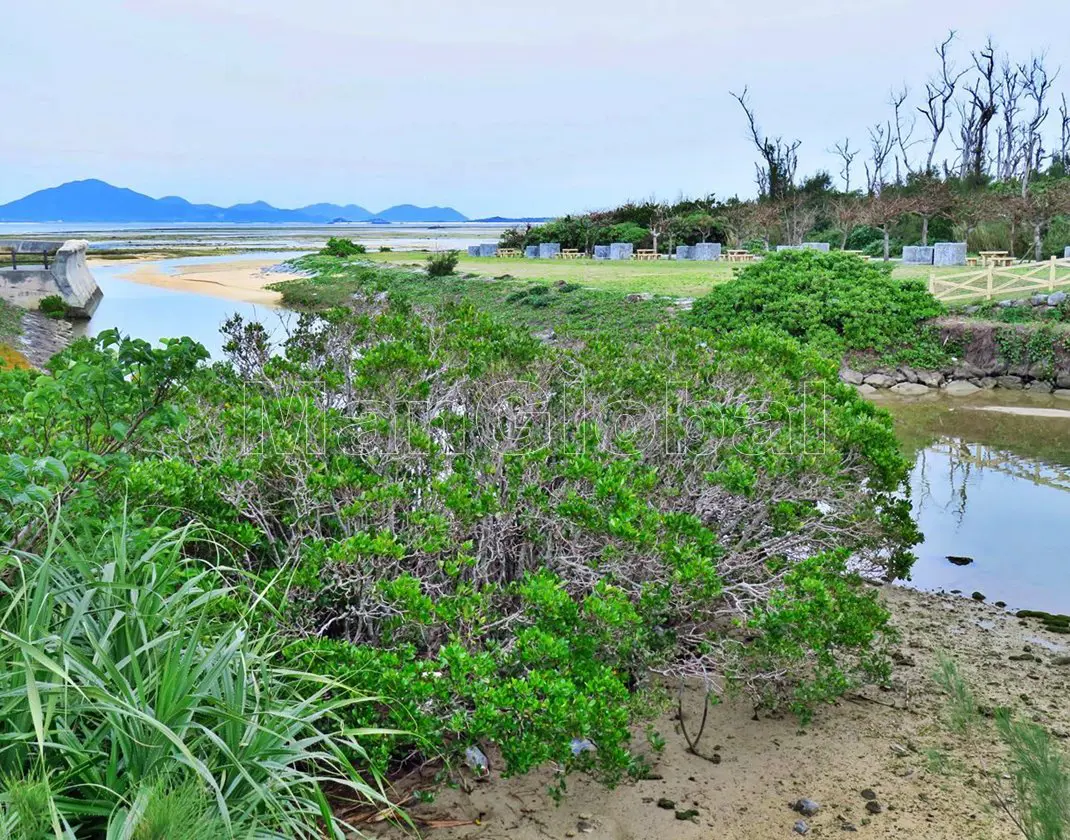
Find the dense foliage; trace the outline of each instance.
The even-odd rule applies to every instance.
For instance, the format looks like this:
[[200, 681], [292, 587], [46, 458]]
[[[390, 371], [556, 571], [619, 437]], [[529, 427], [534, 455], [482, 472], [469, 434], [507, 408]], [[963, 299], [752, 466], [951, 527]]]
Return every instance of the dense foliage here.
[[640, 769], [628, 750], [630, 726], [655, 673], [705, 678], [718, 694], [741, 688], [767, 704], [786, 703], [801, 712], [884, 670], [880, 641], [888, 616], [855, 574], [906, 575], [917, 534], [897, 494], [906, 471], [886, 417], [836, 380], [836, 366], [768, 329], [744, 329], [728, 336], [670, 325], [641, 336], [593, 338], [579, 349], [553, 349], [466, 307], [417, 314], [380, 296], [363, 296], [347, 309], [302, 318], [280, 355], [272, 355], [259, 325], [228, 324], [230, 363], [203, 368], [203, 350], [184, 340], [156, 348], [108, 334], [58, 356], [50, 374], [17, 373], [0, 376], [0, 410], [16, 419], [1, 430], [0, 525], [11, 543], [34, 551], [48, 539], [36, 510], [59, 505], [89, 531], [123, 518], [146, 533], [200, 521], [263, 582], [275, 612], [258, 620], [288, 639], [287, 661], [387, 698], [341, 710], [350, 726], [387, 725], [413, 733], [372, 744], [371, 758], [380, 769], [477, 744], [499, 748], [507, 770], [521, 772], [545, 762], [596, 769], [610, 780]]
[[443, 277], [453, 274], [459, 261], [459, 255], [457, 251], [450, 250], [429, 254], [427, 261], [427, 274], [432, 277]]
[[363, 782], [347, 756], [361, 754], [356, 731], [343, 739], [339, 710], [362, 699], [349, 689], [312, 675], [286, 671], [277, 666], [270, 636], [251, 632], [247, 617], [221, 620], [254, 601], [251, 590], [233, 587], [221, 569], [188, 557], [187, 532], [168, 533], [150, 544], [118, 527], [89, 538], [55, 531], [47, 536], [42, 554], [16, 553], [2, 559], [0, 589], [0, 836], [30, 840], [50, 836], [69, 838], [123, 837], [204, 840], [211, 837], [320, 838], [328, 824], [331, 837], [342, 837], [345, 826], [332, 818], [322, 787], [328, 783], [363, 799], [382, 799]]
[[894, 279], [887, 265], [869, 262], [850, 255], [809, 251], [779, 252], [743, 269], [734, 280], [714, 287], [710, 294], [695, 303], [690, 316], [690, 322], [718, 332], [760, 323], [783, 331], [811, 345], [834, 351], [855, 350], [883, 350], [918, 334], [920, 323], [941, 313], [942, 307], [929, 293], [922, 282]]
[[366, 254], [366, 246], [360, 243], [354, 243], [351, 239], [335, 237], [331, 237], [321, 252], [322, 254], [335, 257], [346, 258]]

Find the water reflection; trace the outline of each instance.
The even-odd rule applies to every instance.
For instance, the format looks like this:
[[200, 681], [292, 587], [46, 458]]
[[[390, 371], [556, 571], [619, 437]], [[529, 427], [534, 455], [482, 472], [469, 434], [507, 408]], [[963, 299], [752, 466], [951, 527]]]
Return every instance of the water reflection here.
[[[912, 501], [925, 542], [916, 549], [919, 557], [911, 584], [924, 589], [984, 593], [990, 601], [1002, 600], [1012, 606], [1070, 613], [1070, 555], [1064, 533], [1070, 512], [1070, 416], [1039, 417], [1004, 414], [978, 409], [1012, 403], [1035, 408], [1070, 409], [1068, 402], [1017, 394], [988, 395], [983, 402], [965, 404], [944, 400], [922, 403], [897, 402], [884, 404], [895, 415], [898, 433], [914, 463], [911, 478]], [[949, 556], [972, 558], [974, 562], [962, 567], [947, 560]]]

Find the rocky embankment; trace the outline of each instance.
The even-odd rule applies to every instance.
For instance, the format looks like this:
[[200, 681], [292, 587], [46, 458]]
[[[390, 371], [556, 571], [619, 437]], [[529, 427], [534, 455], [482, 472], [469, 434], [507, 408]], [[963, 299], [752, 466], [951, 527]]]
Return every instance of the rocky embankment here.
[[952, 361], [936, 369], [921, 369], [903, 365], [894, 367], [876, 365], [862, 358], [848, 359], [841, 371], [842, 381], [856, 386], [865, 394], [887, 391], [904, 396], [919, 396], [938, 391], [954, 396], [968, 396], [979, 391], [997, 388], [1028, 391], [1070, 399], [1070, 333], [1065, 324], [1044, 322], [1043, 314], [1063, 304], [1065, 296], [1062, 292], [1051, 295], [1038, 295], [1028, 300], [1004, 302], [1007, 307], [1030, 307], [1035, 320], [1025, 323], [1009, 323], [966, 318], [947, 318], [934, 322], [940, 341], [951, 353]]
[[68, 321], [51, 319], [36, 312], [30, 311], [23, 314], [21, 318], [21, 332], [17, 339], [16, 347], [31, 365], [42, 369], [51, 357], [69, 346], [74, 339], [73, 325]]

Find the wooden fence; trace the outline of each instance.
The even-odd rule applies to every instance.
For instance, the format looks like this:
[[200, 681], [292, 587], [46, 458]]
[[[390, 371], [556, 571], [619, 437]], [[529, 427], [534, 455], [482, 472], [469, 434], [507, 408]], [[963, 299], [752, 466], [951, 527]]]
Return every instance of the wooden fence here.
[[992, 265], [972, 271], [939, 275], [930, 272], [929, 291], [939, 300], [946, 302], [983, 299], [988, 300], [1019, 294], [1051, 293], [1060, 288], [1070, 289], [1070, 259], [1060, 259], [1053, 256], [1049, 262], [1035, 263], [1022, 267], [998, 268]]

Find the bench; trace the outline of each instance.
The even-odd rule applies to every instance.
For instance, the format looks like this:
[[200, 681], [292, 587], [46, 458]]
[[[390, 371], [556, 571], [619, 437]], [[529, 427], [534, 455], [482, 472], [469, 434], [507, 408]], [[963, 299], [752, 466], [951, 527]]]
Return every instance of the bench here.
[[517, 258], [523, 255], [519, 249], [507, 249], [499, 248], [496, 253], [496, 256], [500, 258]]
[[635, 254], [635, 260], [658, 260], [658, 253], [653, 249], [638, 249]]
[[560, 256], [561, 259], [580, 259], [585, 255], [578, 249], [562, 249]]

